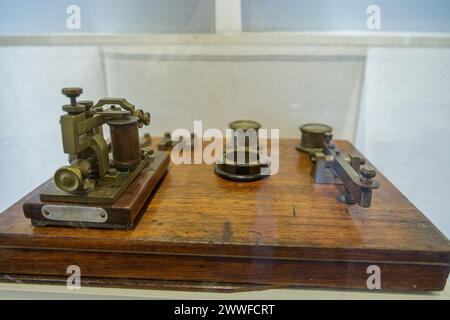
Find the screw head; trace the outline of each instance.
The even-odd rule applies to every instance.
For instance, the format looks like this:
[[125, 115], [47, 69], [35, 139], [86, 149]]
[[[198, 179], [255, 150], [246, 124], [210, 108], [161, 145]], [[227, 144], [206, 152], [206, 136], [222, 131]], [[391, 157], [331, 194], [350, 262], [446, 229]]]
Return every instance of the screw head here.
[[143, 117], [142, 121], [144, 124], [145, 125], [149, 125], [151, 120], [151, 117], [149, 113], [147, 112], [146, 111], [143, 115]]
[[376, 176], [376, 172], [374, 168], [369, 166], [365, 166], [360, 169], [360, 172], [364, 179], [369, 180], [375, 177]]
[[108, 172], [108, 174], [113, 176], [117, 174], [118, 172], [119, 171], [115, 168], [109, 168], [107, 172]]
[[89, 100], [85, 100], [81, 101], [78, 101], [78, 104], [84, 105], [87, 108], [85, 109], [90, 109], [94, 104], [94, 102]]

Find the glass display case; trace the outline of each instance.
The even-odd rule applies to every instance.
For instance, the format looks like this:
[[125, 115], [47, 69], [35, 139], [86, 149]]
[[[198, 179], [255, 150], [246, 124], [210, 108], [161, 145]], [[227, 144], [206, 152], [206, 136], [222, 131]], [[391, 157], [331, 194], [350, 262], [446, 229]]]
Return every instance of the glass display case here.
[[130, 294], [120, 288], [135, 288], [133, 295], [170, 298], [222, 297], [221, 293], [201, 294], [196, 291], [243, 291], [246, 298], [312, 298], [370, 297], [373, 292], [386, 299], [393, 290], [403, 296], [441, 292], [432, 297], [448, 297], [446, 286], [450, 261], [450, 220], [446, 204], [450, 129], [450, 95], [447, 89], [450, 78], [450, 2], [442, 0], [424, 1], [240, 0], [137, 0], [19, 1], [0, 0], [0, 132], [0, 212], [0, 290], [14, 290], [20, 282], [45, 291], [43, 285], [52, 284], [49, 294], [64, 292], [66, 287], [113, 287], [113, 295]]

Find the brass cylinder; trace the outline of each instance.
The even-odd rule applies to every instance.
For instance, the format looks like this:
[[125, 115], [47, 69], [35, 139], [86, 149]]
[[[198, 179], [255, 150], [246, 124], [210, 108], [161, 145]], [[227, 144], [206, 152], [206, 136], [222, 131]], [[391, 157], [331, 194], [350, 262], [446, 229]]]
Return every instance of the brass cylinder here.
[[300, 128], [301, 134], [301, 139], [300, 143], [297, 147], [297, 150], [308, 153], [312, 153], [320, 150], [323, 148], [323, 144], [325, 140], [325, 133], [332, 133], [332, 128], [328, 125], [317, 123], [310, 123], [302, 125]]
[[70, 165], [62, 167], [57, 170], [54, 175], [54, 181], [57, 187], [62, 190], [66, 192], [73, 193], [81, 192], [89, 190], [92, 186], [87, 180], [91, 171], [91, 165], [90, 161], [82, 159], [77, 159], [72, 161]]
[[[242, 143], [239, 139], [238, 135], [236, 133], [237, 130], [241, 130], [245, 137], [240, 138], [245, 138], [244, 145], [240, 147], [245, 147], [245, 149], [254, 149], [258, 150], [259, 142], [258, 131], [261, 127], [261, 124], [255, 121], [251, 120], [238, 120], [230, 123], [229, 128], [233, 130], [233, 135], [234, 147], [237, 148], [240, 142]], [[251, 143], [250, 138], [245, 136], [250, 130], [254, 130], [256, 137], [256, 142], [255, 140], [256, 145]]]
[[[261, 179], [268, 176], [267, 174], [263, 174], [262, 169], [264, 165], [260, 163], [259, 155], [260, 145], [259, 147], [258, 130], [262, 127], [258, 122], [250, 120], [238, 120], [229, 124], [229, 128], [233, 130], [233, 145], [227, 147], [227, 149], [224, 153], [224, 163], [216, 163], [215, 168], [215, 173], [222, 178], [234, 181], [253, 181]], [[251, 141], [250, 137], [252, 133], [251, 129], [256, 136], [256, 141]], [[243, 139], [246, 141], [239, 141]], [[244, 136], [239, 136], [241, 134]]]
[[113, 160], [113, 166], [117, 169], [123, 171], [135, 168], [139, 163], [141, 159], [138, 125], [138, 117], [129, 117], [131, 118], [112, 120], [108, 121], [108, 125], [110, 126], [110, 130], [112, 150]]

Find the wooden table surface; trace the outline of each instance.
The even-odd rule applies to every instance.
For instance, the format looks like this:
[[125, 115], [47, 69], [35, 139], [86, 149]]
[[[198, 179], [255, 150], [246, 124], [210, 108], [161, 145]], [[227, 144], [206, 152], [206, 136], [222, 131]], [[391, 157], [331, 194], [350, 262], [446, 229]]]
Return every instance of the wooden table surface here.
[[[312, 183], [311, 164], [307, 156], [294, 150], [298, 140], [280, 140], [280, 168], [278, 174], [259, 181], [240, 183], [225, 180], [215, 175], [212, 165], [172, 165], [136, 228], [131, 231], [61, 228], [33, 228], [23, 215], [20, 201], [0, 215], [0, 273], [6, 274], [31, 272], [31, 264], [40, 261], [38, 274], [62, 275], [62, 271], [54, 272], [50, 263], [42, 261], [44, 254], [32, 259], [40, 249], [56, 249], [61, 251], [58, 257], [52, 257], [68, 263], [72, 261], [61, 252], [73, 251], [105, 254], [105, 252], [147, 254], [159, 257], [157, 261], [165, 265], [166, 273], [154, 269], [140, 272], [136, 269], [124, 268], [120, 270], [127, 277], [148, 278], [179, 281], [181, 272], [193, 272], [188, 281], [248, 282], [252, 275], [247, 273], [241, 280], [237, 274], [248, 262], [230, 265], [230, 272], [235, 275], [218, 280], [212, 272], [210, 276], [206, 269], [228, 261], [222, 260], [210, 264], [190, 261], [188, 266], [183, 266], [182, 257], [190, 256], [215, 258], [220, 257], [260, 259], [275, 259], [279, 261], [319, 261], [323, 264], [342, 261], [346, 263], [379, 262], [389, 265], [398, 264], [426, 268], [427, 275], [436, 272], [434, 281], [418, 275], [435, 284], [447, 278], [450, 255], [449, 240], [379, 172], [376, 178], [382, 186], [374, 192], [371, 208], [362, 208], [356, 205], [346, 205], [334, 199], [343, 188], [335, 185], [317, 185]], [[271, 263], [269, 269], [256, 270], [255, 277], [264, 270], [275, 275], [272, 280], [262, 275], [257, 284], [289, 284], [335, 286], [332, 282], [320, 283], [307, 283], [299, 274], [288, 280], [276, 274], [291, 271], [289, 266], [280, 267]], [[94, 267], [84, 266], [95, 277], [118, 277], [117, 271], [102, 265], [97, 271]], [[344, 152], [356, 152], [349, 142], [337, 141], [337, 147]], [[141, 267], [143, 262], [136, 257], [129, 259]], [[176, 264], [180, 261], [178, 274], [170, 264]], [[22, 257], [22, 249], [32, 250]], [[79, 257], [73, 262], [82, 263], [83, 258]], [[398, 273], [393, 273], [392, 278], [399, 277]], [[309, 269], [318, 268], [314, 263]], [[48, 254], [52, 250], [43, 250]]]

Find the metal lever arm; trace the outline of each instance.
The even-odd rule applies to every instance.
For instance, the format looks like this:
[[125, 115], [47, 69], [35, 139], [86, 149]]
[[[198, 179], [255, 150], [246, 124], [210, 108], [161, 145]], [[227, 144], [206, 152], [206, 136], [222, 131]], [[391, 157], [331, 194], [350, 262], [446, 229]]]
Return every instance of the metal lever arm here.
[[362, 159], [356, 157], [347, 159], [340, 153], [330, 141], [331, 139], [331, 134], [324, 143], [323, 152], [315, 153], [315, 164], [313, 173], [315, 183], [324, 183], [343, 184], [345, 189], [343, 193], [337, 197], [337, 199], [348, 204], [357, 203], [362, 207], [370, 207], [371, 204], [372, 190], [377, 189], [381, 184], [377, 181], [372, 179], [376, 174], [375, 170], [370, 167], [359, 168], [363, 162]]
[[[380, 185], [378, 181], [370, 179], [369, 177], [361, 176], [350, 164], [341, 154], [335, 155], [334, 154], [335, 160], [332, 165], [333, 170], [342, 182], [345, 188], [344, 193], [339, 196], [338, 199], [344, 202], [353, 201], [357, 203], [362, 207], [370, 207], [371, 202], [372, 190], [378, 188]], [[371, 172], [372, 172], [372, 169], [366, 169]], [[364, 170], [360, 173], [366, 172]]]
[[93, 107], [93, 109], [98, 109], [105, 105], [117, 105], [121, 106], [124, 110], [128, 111], [134, 116], [138, 117], [138, 121], [140, 129], [143, 125], [149, 125], [150, 123], [150, 115], [148, 112], [144, 112], [143, 110], [135, 108], [135, 106], [127, 101], [126, 99], [122, 98], [103, 98], [98, 101]]

